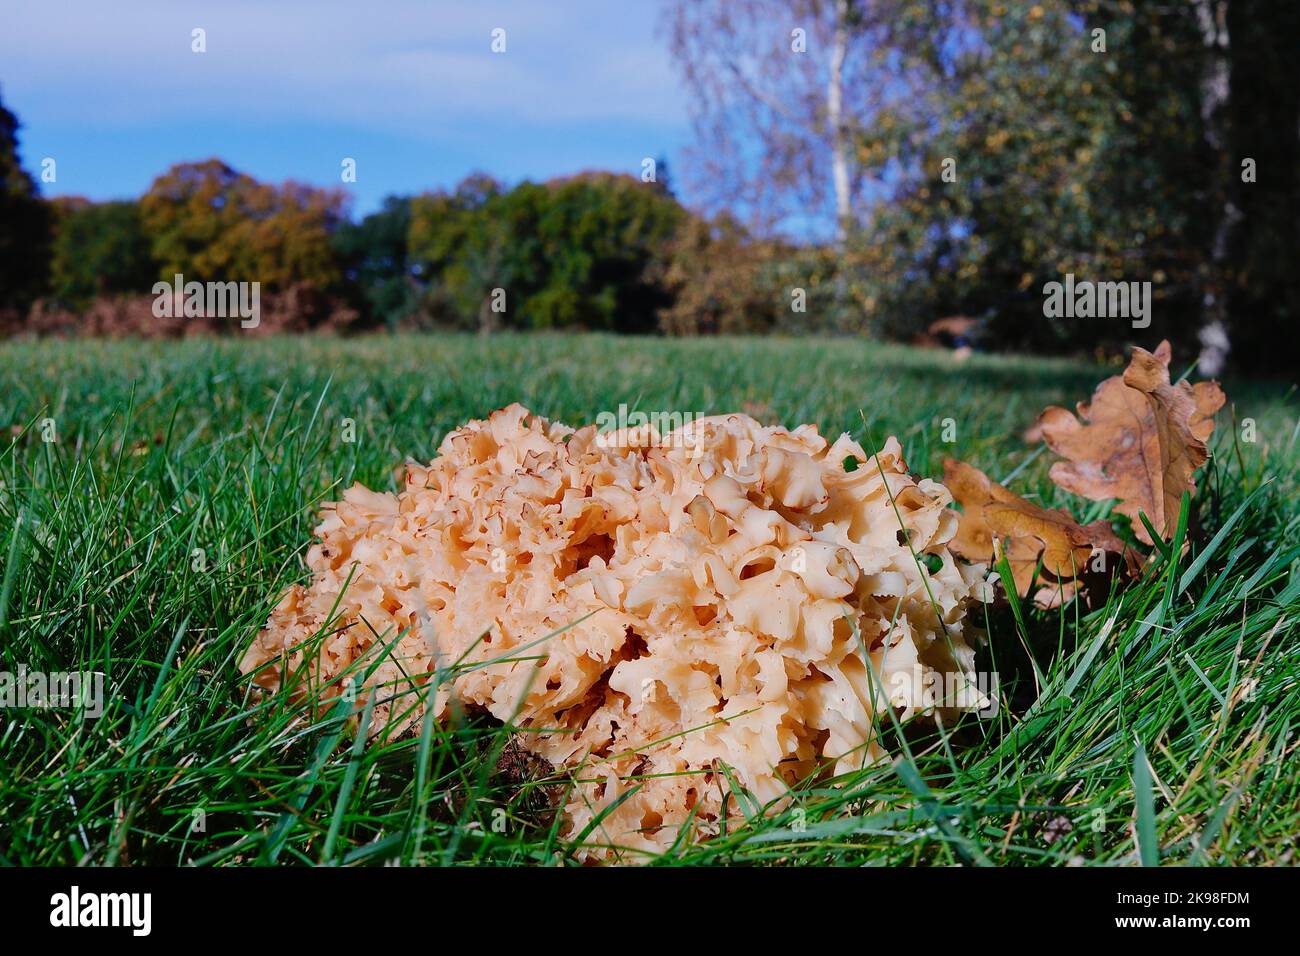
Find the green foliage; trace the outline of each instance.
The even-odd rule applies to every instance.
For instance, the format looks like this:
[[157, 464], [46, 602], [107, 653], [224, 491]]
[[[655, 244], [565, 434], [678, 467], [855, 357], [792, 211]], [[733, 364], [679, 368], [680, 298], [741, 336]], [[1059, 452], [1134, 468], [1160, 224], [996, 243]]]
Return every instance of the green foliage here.
[[[1300, 8], [1293, 4], [1138, 3], [1133, 0], [910, 2], [779, 3], [772, 0], [683, 0], [668, 6], [667, 31], [698, 116], [700, 194], [717, 196], [757, 225], [807, 225], [827, 236], [839, 222], [827, 195], [840, 138], [853, 142], [842, 163], [854, 227], [829, 277], [810, 271], [808, 327], [908, 339], [953, 314], [987, 317], [985, 343], [1015, 349], [1116, 352], [1134, 335], [1125, 319], [1048, 318], [1043, 311], [1043, 285], [1070, 273], [1084, 280], [1151, 282], [1151, 331], [1191, 357], [1207, 324], [1223, 324], [1242, 365], [1288, 370], [1300, 356], [1300, 338], [1277, 342], [1273, 330], [1300, 312], [1300, 274], [1291, 263], [1300, 235], [1300, 86], [1295, 81], [1295, 38], [1300, 29]], [[808, 30], [808, 51], [793, 57], [771, 37], [770, 23], [791, 11]], [[845, 53], [841, 118], [831, 117], [832, 58], [840, 42]], [[701, 273], [715, 290], [732, 283], [708, 269], [751, 269], [742, 258], [725, 254]], [[817, 250], [806, 248], [786, 265], [807, 267]], [[693, 325], [688, 317], [675, 315], [674, 327]], [[705, 313], [695, 325], [717, 324]]]
[[[1194, 261], [1206, 251], [1208, 218], [1201, 211], [1210, 177], [1197, 96], [1200, 38], [1193, 18], [1161, 8], [1101, 18], [1096, 4], [1060, 1], [1032, 5], [976, 3], [973, 25], [943, 19], [935, 8], [917, 6], [906, 27], [937, 40], [929, 65], [933, 78], [920, 109], [905, 116], [883, 115], [859, 148], [871, 155], [893, 154], [899, 163], [898, 183], [861, 236], [860, 275], [881, 316], [880, 331], [897, 335], [917, 332], [912, 316], [925, 320], [952, 313], [992, 314], [992, 333], [999, 341], [1043, 348], [1116, 347], [1132, 334], [1121, 318], [1103, 322], [1044, 318], [1042, 286], [1068, 273], [1094, 280], [1152, 280], [1155, 298], [1153, 335], [1187, 343], [1193, 339], [1198, 317]], [[1094, 52], [1092, 26], [1106, 24], [1106, 52]]]
[[[1220, 4], [1221, 22], [1202, 17], [1206, 4], [1092, 0], [845, 3], [693, 2], [668, 5], [668, 37], [702, 120], [696, 175], [728, 198], [727, 214], [700, 220], [681, 207], [663, 183], [598, 172], [509, 188], [481, 174], [452, 190], [390, 201], [358, 224], [345, 222], [339, 192], [260, 183], [217, 160], [177, 165], [158, 178], [139, 204], [47, 205], [17, 161], [14, 116], [0, 105], [0, 302], [5, 326], [49, 289], [51, 212], [61, 210], [52, 266], [55, 298], [80, 310], [94, 297], [137, 288], [144, 258], [163, 279], [256, 279], [272, 290], [303, 284], [349, 299], [374, 325], [669, 332], [846, 332], [907, 341], [945, 315], [983, 316], [984, 342], [997, 348], [1114, 354], [1135, 335], [1127, 320], [1045, 317], [1042, 288], [1069, 273], [1084, 281], [1150, 281], [1153, 295], [1151, 337], [1172, 339], [1182, 361], [1191, 357], [1207, 324], [1223, 325], [1239, 365], [1288, 372], [1300, 358], [1300, 337], [1276, 335], [1300, 312], [1300, 272], [1292, 265], [1300, 234], [1300, 87], [1294, 80], [1297, 4]], [[845, 159], [852, 230], [844, 243], [807, 240], [840, 225], [829, 204], [832, 154]], [[831, 129], [826, 60], [842, 34], [846, 54], [841, 124]], [[770, 24], [791, 9], [808, 25], [809, 49], [797, 56], [772, 39]], [[780, 224], [804, 229], [796, 240], [773, 231]]]
[[359, 297], [368, 314], [390, 328], [396, 327], [415, 309], [416, 301], [407, 253], [407, 245], [411, 222], [411, 200], [405, 197], [390, 196], [385, 199], [381, 210], [366, 217], [359, 223], [344, 222], [333, 236], [333, 246], [340, 259], [344, 279]]
[[[479, 328], [489, 332], [495, 325], [488, 297], [492, 289], [510, 284], [512, 262], [507, 260], [508, 231], [488, 207], [497, 202], [503, 193], [501, 184], [486, 175], [473, 175], [464, 180], [452, 193], [423, 194], [412, 199], [409, 244], [410, 256], [425, 285], [425, 314], [436, 324]], [[522, 248], [511, 251], [516, 256], [524, 254]]]
[[35, 183], [20, 164], [17, 153], [18, 119], [0, 102], [0, 309], [24, 309], [46, 289], [50, 236], [50, 216], [48, 206], [40, 200]]
[[51, 265], [51, 286], [56, 302], [83, 309], [98, 295], [142, 295], [148, 293], [158, 273], [158, 267], [152, 256], [150, 239], [144, 230], [138, 203], [131, 201], [92, 203], [82, 200], [56, 200], [53, 204], [56, 211], [56, 224]]
[[[426, 282], [429, 307], [435, 318], [465, 327], [576, 328], [643, 332], [655, 327], [658, 311], [670, 302], [660, 279], [669, 243], [689, 215], [664, 188], [626, 176], [594, 173], [538, 184], [526, 182], [508, 191], [483, 176], [468, 180], [452, 193], [417, 196], [412, 202], [410, 251]], [[493, 312], [491, 300], [494, 289], [505, 290], [505, 311]]]

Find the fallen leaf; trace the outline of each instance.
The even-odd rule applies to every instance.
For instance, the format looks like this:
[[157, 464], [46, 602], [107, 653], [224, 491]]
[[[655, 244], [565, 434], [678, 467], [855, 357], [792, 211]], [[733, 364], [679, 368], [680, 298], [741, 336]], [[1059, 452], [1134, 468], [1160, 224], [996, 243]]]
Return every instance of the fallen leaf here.
[[1152, 353], [1137, 347], [1124, 374], [1104, 380], [1095, 391], [1091, 403], [1079, 403], [1077, 415], [1055, 405], [1045, 410], [1037, 420], [1044, 439], [1053, 452], [1065, 459], [1052, 465], [1050, 478], [1063, 489], [1096, 501], [1118, 499], [1117, 510], [1131, 519], [1135, 535], [1145, 544], [1154, 544], [1138, 513], [1143, 512], [1162, 536], [1168, 538], [1177, 519], [1183, 492], [1195, 493], [1194, 473], [1209, 458], [1206, 443], [1214, 429], [1214, 416], [1226, 398], [1216, 382], [1171, 384], [1169, 376], [1170, 348], [1166, 340]]
[[1044, 585], [1034, 598], [1043, 607], [1054, 607], [1071, 599], [1079, 589], [1078, 578], [1086, 572], [1095, 549], [1122, 554], [1125, 548], [1104, 521], [1081, 527], [1069, 513], [1060, 509], [1045, 509], [1018, 496], [967, 463], [949, 459], [944, 462], [944, 483], [963, 509], [950, 549], [968, 560], [987, 563], [1006, 555], [1017, 592], [1027, 597], [1037, 580]]

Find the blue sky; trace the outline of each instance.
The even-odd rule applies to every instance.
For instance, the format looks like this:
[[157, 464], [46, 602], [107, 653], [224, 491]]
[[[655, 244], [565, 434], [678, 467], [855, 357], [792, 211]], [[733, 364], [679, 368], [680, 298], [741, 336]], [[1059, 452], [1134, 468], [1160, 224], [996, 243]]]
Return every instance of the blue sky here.
[[[42, 185], [43, 193], [104, 199], [137, 196], [171, 163], [217, 156], [262, 180], [292, 179], [349, 190], [354, 215], [374, 211], [384, 195], [452, 186], [470, 171], [483, 170], [511, 182], [599, 168], [639, 173], [644, 156], [677, 160], [690, 135], [684, 90], [657, 27], [661, 4], [652, 0], [535, 0], [531, 2], [418, 0], [205, 0], [3, 0], [0, 39], [0, 97], [20, 118], [21, 157], [35, 174], [45, 156], [57, 162], [57, 182]], [[343, 157], [357, 159], [357, 183], [343, 184], [339, 174]], [[207, 53], [191, 52], [191, 30], [205, 29]], [[491, 53], [492, 30], [506, 30], [506, 53]]]

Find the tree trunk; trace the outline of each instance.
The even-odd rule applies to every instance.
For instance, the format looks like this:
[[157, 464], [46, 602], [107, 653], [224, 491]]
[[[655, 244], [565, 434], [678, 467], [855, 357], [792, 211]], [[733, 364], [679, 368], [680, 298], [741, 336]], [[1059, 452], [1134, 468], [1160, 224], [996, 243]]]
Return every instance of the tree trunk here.
[[852, 217], [850, 191], [848, 130], [843, 116], [843, 70], [848, 48], [850, 0], [836, 0], [834, 39], [827, 96], [828, 119], [832, 143], [832, 165], [836, 212], [836, 243], [842, 253], [846, 245]]
[[843, 104], [843, 70], [848, 48], [849, 34], [848, 22], [851, 0], [836, 0], [834, 37], [827, 96], [827, 113], [831, 137], [831, 158], [836, 211], [835, 244], [839, 258], [834, 281], [834, 325], [842, 330], [856, 323], [848, 315], [848, 291], [844, 260], [852, 221], [849, 166], [849, 139]]
[[[1202, 269], [1202, 323], [1198, 335], [1201, 346], [1197, 369], [1203, 377], [1221, 374], [1229, 351], [1227, 274], [1229, 263], [1229, 248], [1232, 232], [1240, 218], [1240, 211], [1233, 201], [1237, 176], [1230, 161], [1218, 167], [1227, 171], [1220, 208], [1216, 210], [1216, 223], [1208, 261]], [[1230, 42], [1226, 20], [1227, 0], [1197, 0], [1196, 12], [1205, 45], [1209, 52], [1208, 64], [1202, 86], [1202, 117], [1205, 123], [1206, 138], [1216, 153], [1223, 154], [1228, 148], [1230, 140], [1225, 125], [1231, 91], [1231, 78], [1228, 55]]]

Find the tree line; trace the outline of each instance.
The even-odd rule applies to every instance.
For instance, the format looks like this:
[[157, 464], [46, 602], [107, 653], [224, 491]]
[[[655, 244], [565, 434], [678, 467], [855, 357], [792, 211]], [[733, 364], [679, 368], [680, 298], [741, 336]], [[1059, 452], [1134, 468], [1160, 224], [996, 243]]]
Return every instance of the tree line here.
[[[1300, 336], [1277, 336], [1300, 312], [1300, 95], [1296, 55], [1300, 5], [1227, 0], [1145, 3], [1128, 0], [679, 0], [666, 6], [665, 32], [690, 94], [697, 143], [686, 164], [698, 202], [689, 210], [678, 201], [661, 162], [654, 178], [601, 172], [510, 185], [476, 174], [451, 189], [386, 200], [381, 209], [354, 222], [342, 191], [259, 182], [216, 159], [171, 167], [134, 202], [45, 201], [15, 156], [15, 119], [0, 107], [0, 309], [8, 308], [8, 327], [44, 330], [75, 324], [116, 297], [138, 296], [156, 279], [257, 280], [283, 300], [284, 328], [585, 329], [673, 334], [829, 332], [903, 341], [926, 339], [942, 318], [989, 348], [1115, 353], [1134, 341], [1171, 339], [1182, 360], [1218, 350], [1242, 367], [1290, 370], [1300, 357]], [[1049, 307], [1048, 289], [1124, 282], [1150, 285], [1150, 327]]]
[[[33, 178], [18, 166], [10, 135], [6, 201], [18, 214], [5, 217], [0, 234], [16, 253], [3, 261], [0, 308], [8, 311], [8, 331], [63, 332], [184, 333], [185, 323], [159, 323], [147, 304], [156, 282], [255, 282], [284, 308], [272, 308], [270, 330], [365, 329], [584, 330], [635, 333], [759, 332], [810, 327], [816, 311], [794, 301], [798, 283], [816, 286], [821, 257], [788, 245], [758, 241], [727, 215], [708, 221], [688, 211], [671, 192], [662, 160], [651, 177], [598, 172], [508, 186], [485, 174], [472, 175], [450, 190], [387, 198], [379, 210], [355, 221], [346, 216], [347, 193], [295, 183], [265, 184], [217, 159], [175, 165], [156, 178], [140, 199], [99, 202], [78, 198], [41, 199]], [[117, 319], [97, 320], [106, 311]]]
[[697, 149], [687, 166], [715, 208], [744, 209], [752, 223], [814, 222], [836, 253], [837, 280], [827, 325], [884, 337], [907, 337], [936, 316], [975, 317], [988, 344], [1046, 351], [1117, 350], [1135, 336], [1122, 322], [1079, 321], [1045, 314], [1044, 288], [1071, 275], [1087, 282], [1150, 281], [1154, 302], [1147, 346], [1168, 337], [1184, 356], [1230, 352], [1237, 365], [1290, 371], [1300, 359], [1300, 339], [1279, 342], [1275, 330], [1295, 322], [1300, 309], [1300, 271], [1294, 267], [1300, 219], [1300, 4], [1237, 0], [672, 0], [666, 30], [694, 110]]

